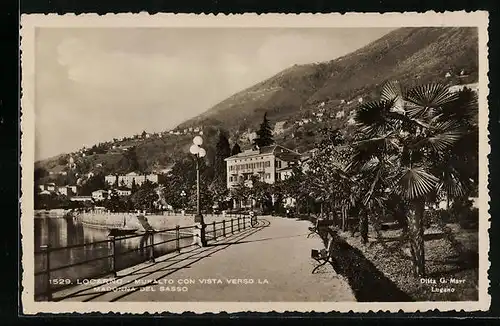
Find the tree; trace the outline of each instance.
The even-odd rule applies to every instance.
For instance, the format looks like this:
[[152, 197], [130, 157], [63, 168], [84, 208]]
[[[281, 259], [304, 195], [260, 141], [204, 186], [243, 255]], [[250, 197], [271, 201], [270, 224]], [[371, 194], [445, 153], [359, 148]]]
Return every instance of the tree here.
[[211, 190], [217, 198], [216, 200], [220, 200], [227, 195], [226, 182], [227, 184], [227, 172], [225, 159], [231, 155], [231, 151], [229, 142], [227, 137], [224, 131], [219, 130], [219, 138], [216, 146], [213, 167], [213, 179], [210, 184], [210, 188]]
[[121, 163], [121, 170], [125, 170], [122, 172], [135, 172], [140, 170], [140, 166], [139, 163], [135, 146], [126, 150], [126, 151], [123, 156]]
[[214, 171], [216, 176], [222, 175], [224, 182], [226, 179], [226, 164], [225, 159], [231, 155], [231, 151], [229, 142], [225, 132], [221, 129], [219, 132], [219, 138], [216, 147], [214, 161]]
[[135, 179], [135, 178], [132, 180], [131, 189], [132, 194], [134, 194], [138, 189]]
[[256, 132], [257, 136], [254, 140], [254, 145], [260, 147], [268, 146], [274, 144], [274, 141], [272, 135], [272, 130], [269, 124], [269, 120], [267, 118], [267, 113], [265, 113], [263, 119], [263, 120], [258, 131]]
[[241, 149], [238, 143], [236, 142], [232, 148], [231, 151], [231, 156], [237, 155], [237, 154], [241, 153]]
[[159, 198], [155, 185], [148, 180], [146, 180], [132, 196], [131, 199], [133, 202], [136, 209], [147, 209], [151, 210], [153, 208], [154, 204]]
[[240, 207], [241, 209], [241, 203], [242, 201], [247, 199], [249, 195], [249, 188], [245, 185], [244, 180], [240, 180], [237, 184], [232, 187], [230, 193], [231, 197], [236, 200], [239, 209]]
[[104, 200], [104, 207], [112, 212], [120, 212], [125, 210], [124, 204], [121, 200], [115, 188], [109, 192], [109, 196]]
[[45, 168], [41, 167], [36, 167], [34, 170], [34, 180], [37, 181], [43, 178], [44, 178], [49, 175], [48, 171]]
[[105, 178], [104, 175], [100, 174], [96, 174], [88, 178], [82, 185], [80, 189], [81, 194], [86, 196], [91, 195], [92, 192], [97, 190], [106, 189], [108, 188], [108, 184], [105, 182]]
[[263, 211], [267, 211], [271, 208], [272, 202], [272, 195], [271, 193], [272, 189], [271, 185], [267, 183], [260, 180], [258, 176], [252, 175], [251, 181], [252, 187], [249, 189], [250, 197], [256, 201], [256, 202]]
[[478, 138], [477, 117], [477, 98], [469, 90], [462, 93], [451, 93], [446, 85], [434, 84], [418, 86], [406, 90], [396, 82], [390, 82], [383, 87], [380, 100], [363, 104], [356, 113], [355, 119], [359, 125], [356, 139], [353, 143], [354, 152], [350, 166], [350, 171], [358, 176], [359, 181], [363, 177], [364, 183], [359, 186], [363, 205], [374, 209], [385, 206], [389, 196], [396, 196], [405, 207], [408, 232], [415, 276], [425, 276], [424, 224], [423, 219], [426, 203], [434, 203], [440, 192], [450, 197], [459, 197], [467, 194], [468, 189], [474, 188], [475, 181], [473, 177], [478, 170], [477, 161], [478, 145], [473, 141]]

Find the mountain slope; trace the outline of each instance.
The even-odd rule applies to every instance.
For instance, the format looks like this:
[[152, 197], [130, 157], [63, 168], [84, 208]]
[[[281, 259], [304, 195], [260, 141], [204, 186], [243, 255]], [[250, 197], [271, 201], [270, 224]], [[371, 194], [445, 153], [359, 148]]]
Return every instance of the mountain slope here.
[[[477, 30], [473, 28], [402, 28], [388, 34], [383, 37], [352, 53], [331, 61], [318, 64], [298, 65], [291, 67], [264, 81], [232, 96], [216, 105], [201, 115], [187, 121], [178, 127], [182, 128], [195, 125], [206, 125], [206, 119], [210, 119], [232, 129], [235, 121], [241, 122], [240, 130], [254, 126], [261, 118], [263, 112], [267, 111], [270, 118], [276, 120], [289, 118], [302, 109], [310, 109], [316, 104], [326, 101], [348, 101], [358, 96], [370, 96], [384, 81], [397, 79], [407, 84], [435, 81], [455, 84], [461, 81], [468, 83], [477, 81], [478, 56], [477, 39]], [[463, 69], [466, 77], [457, 77]], [[447, 71], [452, 75], [448, 78], [444, 78]]]

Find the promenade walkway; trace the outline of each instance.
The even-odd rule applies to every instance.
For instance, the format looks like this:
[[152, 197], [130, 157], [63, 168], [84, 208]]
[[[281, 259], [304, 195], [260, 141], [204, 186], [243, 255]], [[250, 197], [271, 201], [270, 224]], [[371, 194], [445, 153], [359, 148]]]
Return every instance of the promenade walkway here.
[[242, 302], [273, 301], [311, 302], [326, 301], [355, 301], [354, 296], [348, 284], [342, 277], [337, 275], [329, 263], [312, 275], [311, 271], [316, 264], [310, 257], [311, 248], [323, 248], [323, 243], [317, 235], [307, 239], [309, 222], [286, 218], [265, 216], [259, 218], [259, 225], [229, 237], [221, 238], [204, 248], [187, 249], [179, 254], [171, 254], [158, 258], [155, 263], [145, 263], [119, 272], [113, 283], [96, 285], [82, 284], [54, 294], [54, 300], [77, 301], [144, 301], [154, 302], [171, 301], [238, 301]]

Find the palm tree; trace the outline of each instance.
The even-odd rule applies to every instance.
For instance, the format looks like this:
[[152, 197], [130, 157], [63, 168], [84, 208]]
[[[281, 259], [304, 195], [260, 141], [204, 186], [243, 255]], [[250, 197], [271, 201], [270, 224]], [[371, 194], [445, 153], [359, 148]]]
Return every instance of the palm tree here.
[[380, 100], [363, 104], [356, 113], [355, 119], [360, 127], [353, 144], [354, 152], [349, 168], [351, 172], [361, 176], [365, 182], [359, 185], [363, 197], [362, 204], [367, 207], [383, 207], [391, 195], [396, 195], [407, 207], [406, 216], [415, 276], [425, 276], [424, 228], [423, 219], [426, 203], [434, 202], [439, 194], [445, 193], [448, 198], [464, 196], [477, 180], [477, 163], [478, 147], [474, 141], [477, 137], [477, 99], [471, 91], [466, 90], [461, 93], [450, 93], [447, 86], [436, 84], [429, 84], [405, 90], [396, 82], [389, 82], [383, 88]]

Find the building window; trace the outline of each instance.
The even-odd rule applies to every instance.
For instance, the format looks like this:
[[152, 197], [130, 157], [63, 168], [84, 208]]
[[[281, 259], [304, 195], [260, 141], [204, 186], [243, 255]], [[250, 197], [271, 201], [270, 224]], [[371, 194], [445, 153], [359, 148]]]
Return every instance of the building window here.
[[266, 173], [265, 176], [266, 179], [270, 179], [270, 173]]

